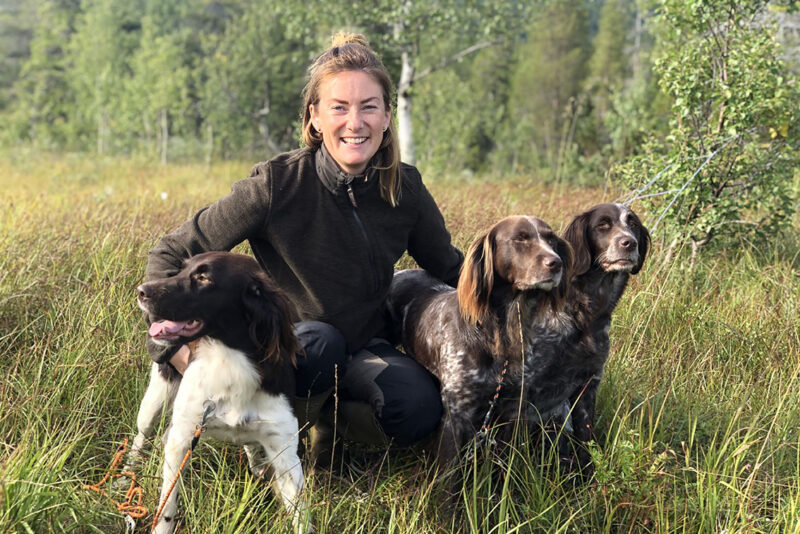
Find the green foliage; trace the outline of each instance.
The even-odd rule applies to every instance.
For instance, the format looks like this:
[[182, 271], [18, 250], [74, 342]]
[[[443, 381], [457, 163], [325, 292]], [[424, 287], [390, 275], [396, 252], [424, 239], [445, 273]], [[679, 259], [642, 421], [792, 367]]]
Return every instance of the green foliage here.
[[[773, 45], [772, 36], [786, 45], [782, 53], [790, 68], [798, 62], [790, 31], [798, 16], [794, 1], [771, 2], [767, 11], [752, 8], [766, 4], [732, 0], [727, 3], [668, 3], [656, 11], [651, 0], [497, 2], [450, 0], [442, 2], [360, 0], [343, 11], [340, 3], [324, 0], [311, 7], [293, 0], [250, 2], [243, 0], [30, 0], [8, 0], [0, 15], [0, 142], [106, 153], [142, 153], [162, 159], [236, 157], [258, 160], [297, 146], [300, 94], [310, 60], [328, 44], [331, 33], [343, 29], [363, 32], [382, 57], [401, 92], [397, 104], [411, 107], [411, 113], [398, 115], [398, 124], [412, 127], [421, 167], [431, 171], [524, 173], [546, 180], [598, 183], [612, 164], [633, 155], [649, 154], [650, 163], [632, 159], [630, 169], [660, 171], [675, 159], [658, 162], [670, 150], [683, 146], [685, 162], [714, 152], [699, 148], [702, 133], [688, 131], [708, 118], [709, 132], [719, 121], [719, 101], [727, 100], [722, 130], [741, 126], [748, 143], [769, 143], [775, 153], [786, 154], [775, 140], [794, 146], [793, 115], [779, 117], [776, 110], [794, 94], [794, 80], [771, 51], [773, 64], [763, 67], [784, 81], [752, 80], [763, 86], [747, 92], [753, 75], [747, 63]], [[728, 33], [723, 4], [748, 14], [735, 31], [741, 33], [756, 24], [761, 42], [730, 41], [741, 58], [727, 58], [729, 76], [744, 72], [743, 79], [725, 81], [734, 98], [726, 98], [722, 86], [702, 82], [722, 71], [707, 57], [714, 49], [703, 26]], [[703, 171], [734, 161], [725, 149]], [[691, 199], [683, 194], [673, 207], [692, 205]], [[640, 175], [625, 182], [638, 186], [648, 182]], [[675, 119], [689, 109], [696, 110], [683, 123]], [[651, 69], [654, 47], [662, 60]], [[748, 121], [761, 121], [756, 132], [744, 123]], [[775, 167], [767, 157], [762, 166]], [[706, 137], [706, 149], [716, 142]], [[675, 165], [664, 176], [679, 170]]]
[[626, 38], [633, 23], [633, 18], [629, 12], [630, 4], [625, 3], [621, 0], [607, 0], [603, 6], [598, 25], [598, 32], [593, 42], [593, 52], [588, 64], [588, 77], [586, 83], [591, 97], [596, 117], [602, 122], [609, 111], [611, 97], [613, 93], [622, 88], [624, 81], [628, 78], [629, 62], [624, 49], [629, 43]]
[[485, 156], [498, 149], [507, 120], [508, 77], [511, 66], [511, 44], [494, 46], [478, 52], [472, 60], [438, 72], [418, 82], [414, 92], [417, 96], [415, 114], [415, 134], [419, 160], [424, 161], [426, 169], [439, 172], [446, 171], [471, 173], [493, 171], [490, 160]]
[[70, 73], [70, 92], [76, 100], [71, 119], [77, 135], [83, 143], [89, 144], [91, 140], [95, 140], [97, 152], [101, 154], [110, 151], [114, 145], [121, 146], [121, 142], [115, 142], [115, 138], [124, 133], [126, 119], [135, 111], [127, 100], [130, 75], [130, 57], [139, 44], [137, 3], [124, 0], [87, 0], [82, 3], [82, 12], [76, 21], [75, 30], [69, 45]]
[[206, 56], [201, 64], [205, 82], [202, 88], [200, 108], [209, 128], [215, 133], [215, 148], [225, 153], [254, 153], [263, 158], [294, 146], [299, 136], [299, 122], [302, 90], [306, 69], [311, 60], [311, 52], [318, 48], [311, 15], [305, 8], [289, 1], [250, 4], [237, 18], [237, 23], [229, 26], [214, 47], [206, 47]]
[[517, 49], [517, 62], [512, 76], [509, 100], [509, 114], [513, 119], [510, 131], [512, 167], [529, 170], [546, 166], [559, 178], [565, 160], [572, 149], [577, 121], [586, 109], [581, 90], [590, 50], [587, 7], [585, 2], [568, 2], [564, 0], [552, 0], [535, 13], [528, 30], [526, 41]]
[[17, 100], [6, 121], [5, 134], [8, 138], [32, 141], [43, 146], [72, 146], [75, 139], [73, 119], [74, 97], [70, 89], [70, 74], [68, 52], [67, 48], [73, 31], [74, 20], [78, 12], [78, 0], [42, 0], [38, 3], [36, 15], [37, 23], [33, 30], [33, 38], [30, 44], [30, 56], [22, 66], [14, 90]]
[[657, 217], [652, 226], [675, 238], [674, 242], [691, 241], [694, 252], [717, 236], [741, 235], [756, 232], [771, 235], [788, 224], [793, 213], [792, 180], [798, 156], [798, 92], [795, 82], [779, 59], [779, 51], [772, 32], [762, 26], [757, 17], [766, 3], [723, 0], [689, 2], [664, 0], [659, 20], [661, 49], [655, 64], [661, 87], [672, 99], [670, 131], [665, 139], [651, 139], [643, 155], [632, 158], [620, 168], [622, 176]]
[[30, 52], [30, 44], [35, 10], [31, 3], [24, 0], [6, 0], [0, 7], [0, 110], [4, 109], [13, 99], [13, 85], [19, 75], [22, 64], [27, 59]]

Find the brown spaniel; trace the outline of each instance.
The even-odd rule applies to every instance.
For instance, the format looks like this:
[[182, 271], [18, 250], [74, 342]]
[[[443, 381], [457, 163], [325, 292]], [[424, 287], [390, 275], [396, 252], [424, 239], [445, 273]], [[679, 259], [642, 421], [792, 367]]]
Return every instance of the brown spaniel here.
[[[551, 380], [562, 381], [574, 389], [570, 394], [574, 435], [581, 443], [593, 439], [593, 424], [597, 390], [604, 366], [609, 354], [609, 331], [612, 314], [627, 285], [630, 275], [637, 274], [645, 262], [650, 242], [650, 234], [636, 214], [628, 207], [618, 204], [605, 203], [597, 205], [572, 219], [562, 237], [572, 246], [575, 257], [575, 267], [565, 307], [579, 329], [581, 340], [571, 349], [563, 367]], [[581, 448], [578, 459], [585, 465], [588, 459]]]
[[540, 372], [559, 360], [565, 338], [575, 332], [568, 317], [563, 311], [572, 269], [572, 254], [567, 243], [556, 235], [546, 223], [534, 217], [512, 216], [502, 220], [474, 241], [467, 254], [456, 290], [420, 270], [396, 272], [387, 303], [405, 349], [439, 379], [445, 412], [438, 449], [438, 460], [443, 466], [457, 456], [460, 448], [472, 439], [487, 413], [507, 359], [508, 367], [493, 415], [494, 422], [507, 422], [521, 418], [538, 423], [561, 411], [565, 398], [544, 399], [534, 406], [528, 399], [541, 396], [536, 393]]

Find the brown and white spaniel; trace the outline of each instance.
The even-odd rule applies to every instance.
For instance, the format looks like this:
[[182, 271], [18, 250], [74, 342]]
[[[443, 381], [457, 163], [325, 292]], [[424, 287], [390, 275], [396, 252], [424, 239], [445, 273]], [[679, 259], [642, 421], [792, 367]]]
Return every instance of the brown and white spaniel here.
[[140, 406], [137, 421], [138, 429], [129, 460], [135, 462], [166, 404], [173, 412], [164, 450], [163, 481], [161, 500], [165, 506], [153, 531], [162, 534], [175, 530], [179, 484], [170, 492], [170, 486], [176, 478], [181, 460], [192, 442], [196, 427], [204, 422], [206, 436], [243, 445], [253, 473], [261, 477], [271, 467], [274, 489], [293, 516], [295, 531], [305, 532], [308, 526], [301, 495], [304, 479], [298, 453], [298, 423], [292, 410], [291, 400], [294, 393], [294, 361], [297, 345], [292, 329], [290, 304], [255, 260], [249, 256], [220, 252], [210, 252], [187, 259], [181, 271], [174, 276], [145, 283], [138, 287], [138, 305], [153, 321], [149, 329], [150, 342], [170, 346], [193, 343], [192, 360], [182, 377], [166, 364], [153, 364], [148, 387]]

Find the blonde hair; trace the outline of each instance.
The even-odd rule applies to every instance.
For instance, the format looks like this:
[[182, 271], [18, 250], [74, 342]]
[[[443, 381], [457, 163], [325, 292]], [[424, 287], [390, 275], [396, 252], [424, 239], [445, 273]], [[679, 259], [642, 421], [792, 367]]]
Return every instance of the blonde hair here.
[[[345, 71], [358, 71], [366, 73], [381, 86], [386, 111], [390, 111], [394, 87], [388, 72], [363, 35], [340, 32], [333, 36], [330, 48], [321, 54], [308, 69], [309, 76], [308, 81], [303, 90], [303, 113], [301, 133], [303, 143], [313, 149], [318, 149], [323, 143], [322, 135], [312, 126], [310, 106], [319, 104], [319, 92], [321, 84], [329, 77]], [[398, 139], [394, 121], [390, 121], [378, 150], [380, 161], [374, 168], [379, 172], [379, 180], [382, 198], [393, 206], [398, 206], [401, 194], [400, 154]]]

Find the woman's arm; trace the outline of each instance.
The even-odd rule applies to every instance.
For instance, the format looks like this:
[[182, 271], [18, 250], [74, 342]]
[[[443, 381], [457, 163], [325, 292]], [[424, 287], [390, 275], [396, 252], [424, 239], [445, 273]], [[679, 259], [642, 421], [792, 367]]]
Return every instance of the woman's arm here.
[[[184, 260], [197, 254], [209, 251], [227, 251], [248, 238], [264, 231], [269, 217], [270, 195], [269, 165], [263, 164], [255, 167], [248, 178], [234, 184], [230, 193], [216, 202], [200, 210], [189, 220], [172, 232], [163, 237], [149, 253], [145, 276], [146, 281], [172, 276], [178, 273]], [[164, 347], [156, 344], [148, 337], [146, 345], [150, 358], [159, 363], [169, 361], [179, 347]], [[147, 324], [151, 322], [150, 318], [146, 317]]]
[[464, 257], [463, 253], [452, 245], [450, 233], [446, 229], [443, 216], [424, 184], [420, 180], [417, 201], [419, 216], [416, 224], [409, 237], [408, 251], [420, 266], [444, 282], [454, 287], [457, 285], [460, 270]]

